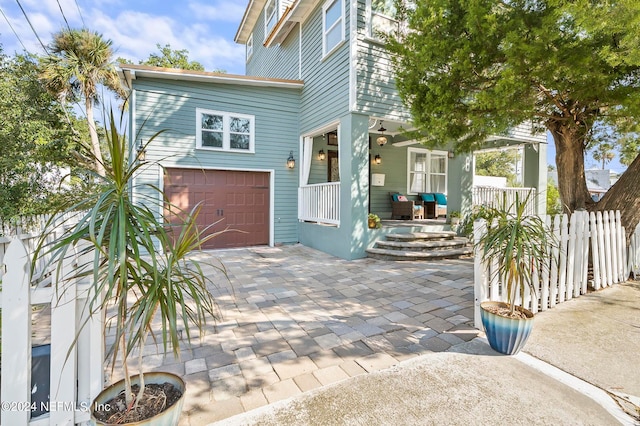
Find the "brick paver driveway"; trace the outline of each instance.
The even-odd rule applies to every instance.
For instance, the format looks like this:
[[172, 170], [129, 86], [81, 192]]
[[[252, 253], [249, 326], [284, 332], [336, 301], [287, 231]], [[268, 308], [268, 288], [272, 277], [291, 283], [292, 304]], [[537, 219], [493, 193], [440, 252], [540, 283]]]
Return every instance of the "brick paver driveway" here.
[[186, 380], [188, 392], [181, 424], [202, 425], [246, 411], [360, 374], [389, 367], [403, 360], [432, 351], [441, 351], [477, 336], [477, 331], [472, 327], [473, 309], [473, 264], [471, 260], [450, 260], [434, 262], [393, 262], [368, 259], [346, 261], [300, 245], [213, 251], [198, 255], [199, 259], [219, 259], [227, 269], [229, 284], [217, 273], [218, 288], [214, 290], [223, 318], [216, 329], [210, 328], [201, 343], [196, 339], [193, 350], [184, 351], [180, 361], [157, 354], [158, 350], [152, 344], [146, 349], [145, 364], [149, 368], [177, 373]]

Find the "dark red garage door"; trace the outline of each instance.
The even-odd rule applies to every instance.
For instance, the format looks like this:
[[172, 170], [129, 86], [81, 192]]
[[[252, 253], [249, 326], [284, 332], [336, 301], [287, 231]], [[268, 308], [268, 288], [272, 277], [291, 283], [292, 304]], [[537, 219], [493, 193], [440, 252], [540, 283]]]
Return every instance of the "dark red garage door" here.
[[[218, 222], [210, 231], [215, 232], [227, 228], [231, 230], [209, 240], [204, 248], [220, 248], [243, 247], [257, 245], [267, 245], [269, 241], [269, 174], [262, 172], [234, 171], [191, 169], [178, 169], [168, 168], [164, 180], [164, 194], [170, 202], [184, 210], [189, 211], [198, 203], [202, 202], [198, 222], [199, 227], [203, 228], [213, 223]], [[171, 221], [170, 215], [166, 219]]]

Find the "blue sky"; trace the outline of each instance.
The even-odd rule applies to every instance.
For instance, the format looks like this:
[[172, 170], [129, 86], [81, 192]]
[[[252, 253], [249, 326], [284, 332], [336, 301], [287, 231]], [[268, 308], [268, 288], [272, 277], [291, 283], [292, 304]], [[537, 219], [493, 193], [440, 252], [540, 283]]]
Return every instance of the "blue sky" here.
[[[245, 74], [245, 47], [232, 41], [249, 0], [216, 0], [212, 1], [198, 0], [167, 1], [141, 0], [18, 0], [0, 0], [0, 8], [5, 16], [0, 16], [0, 41], [6, 54], [11, 55], [16, 52], [21, 52], [26, 48], [29, 52], [43, 54], [43, 49], [19, 6], [21, 5], [39, 37], [45, 45], [50, 43], [51, 35], [66, 26], [64, 16], [72, 28], [87, 27], [102, 34], [106, 38], [112, 40], [116, 55], [136, 62], [148, 58], [149, 54], [157, 52], [156, 44], [170, 44], [172, 48], [178, 50], [185, 49], [189, 51], [189, 58], [203, 64], [206, 70], [222, 69], [232, 74]], [[555, 149], [549, 136], [548, 163], [555, 165]], [[625, 168], [616, 158], [607, 167], [621, 173]], [[585, 168], [600, 168], [588, 153], [585, 160]]]
[[0, 15], [0, 41], [7, 55], [24, 51], [22, 44], [29, 52], [43, 54], [43, 49], [19, 6], [21, 5], [43, 43], [48, 45], [52, 34], [66, 26], [63, 14], [71, 28], [86, 27], [102, 34], [106, 38], [112, 40], [117, 56], [128, 58], [136, 63], [147, 58], [150, 53], [157, 52], [156, 44], [170, 44], [173, 49], [188, 49], [190, 60], [195, 60], [203, 64], [206, 70], [222, 69], [233, 74], [245, 74], [244, 46], [235, 43], [233, 39], [247, 3], [245, 0], [216, 0], [212, 1], [196, 0], [167, 1], [147, 0], [18, 0], [0, 0], [0, 8], [5, 16]]

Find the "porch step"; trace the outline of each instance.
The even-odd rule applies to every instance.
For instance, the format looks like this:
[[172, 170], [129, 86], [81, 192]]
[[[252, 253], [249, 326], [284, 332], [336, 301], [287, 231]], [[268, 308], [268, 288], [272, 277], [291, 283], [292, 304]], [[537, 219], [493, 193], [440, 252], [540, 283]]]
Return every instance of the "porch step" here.
[[375, 248], [390, 250], [411, 251], [439, 251], [466, 247], [468, 240], [465, 238], [452, 238], [450, 239], [413, 240], [405, 241], [377, 241]]
[[406, 233], [402, 233], [386, 234], [386, 241], [400, 241], [404, 242], [417, 241], [430, 241], [447, 240], [451, 240], [457, 237], [456, 233], [452, 231], [437, 231], [433, 232], [424, 232]]
[[466, 238], [457, 237], [456, 232], [446, 231], [432, 232], [402, 233], [389, 234], [385, 236], [386, 241], [379, 240], [373, 247], [367, 250], [368, 257], [384, 260], [410, 261], [423, 260], [448, 259], [472, 256], [473, 250]]
[[448, 259], [456, 259], [470, 256], [474, 252], [471, 247], [431, 251], [408, 251], [381, 249], [374, 247], [367, 250], [368, 257], [383, 260], [406, 261], [431, 260]]

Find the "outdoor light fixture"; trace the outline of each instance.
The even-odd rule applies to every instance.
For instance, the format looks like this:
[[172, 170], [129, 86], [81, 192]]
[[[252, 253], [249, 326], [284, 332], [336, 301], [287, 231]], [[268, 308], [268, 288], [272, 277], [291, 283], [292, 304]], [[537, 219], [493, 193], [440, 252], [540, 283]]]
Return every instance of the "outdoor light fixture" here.
[[146, 150], [142, 141], [141, 139], [137, 147], [136, 154], [137, 152], [137, 157], [136, 157], [138, 161], [145, 161], [146, 157]]
[[377, 144], [382, 147], [383, 146], [387, 143], [388, 140], [386, 136], [384, 136], [384, 133], [387, 129], [383, 127], [382, 123], [384, 122], [381, 119], [380, 121], [380, 127], [378, 130], [378, 131], [381, 135], [376, 139]]
[[455, 153], [453, 151], [448, 151], [448, 158], [452, 159], [453, 157], [454, 159]]
[[324, 161], [326, 159], [326, 155], [324, 151], [321, 149], [318, 153], [318, 158], [320, 161]]
[[287, 160], [287, 167], [291, 169], [293, 169], [295, 166], [295, 159], [294, 159], [292, 151], [291, 151], [289, 156]]
[[380, 163], [381, 165], [381, 157], [380, 155], [376, 155], [374, 158], [375, 163], [379, 165]]

